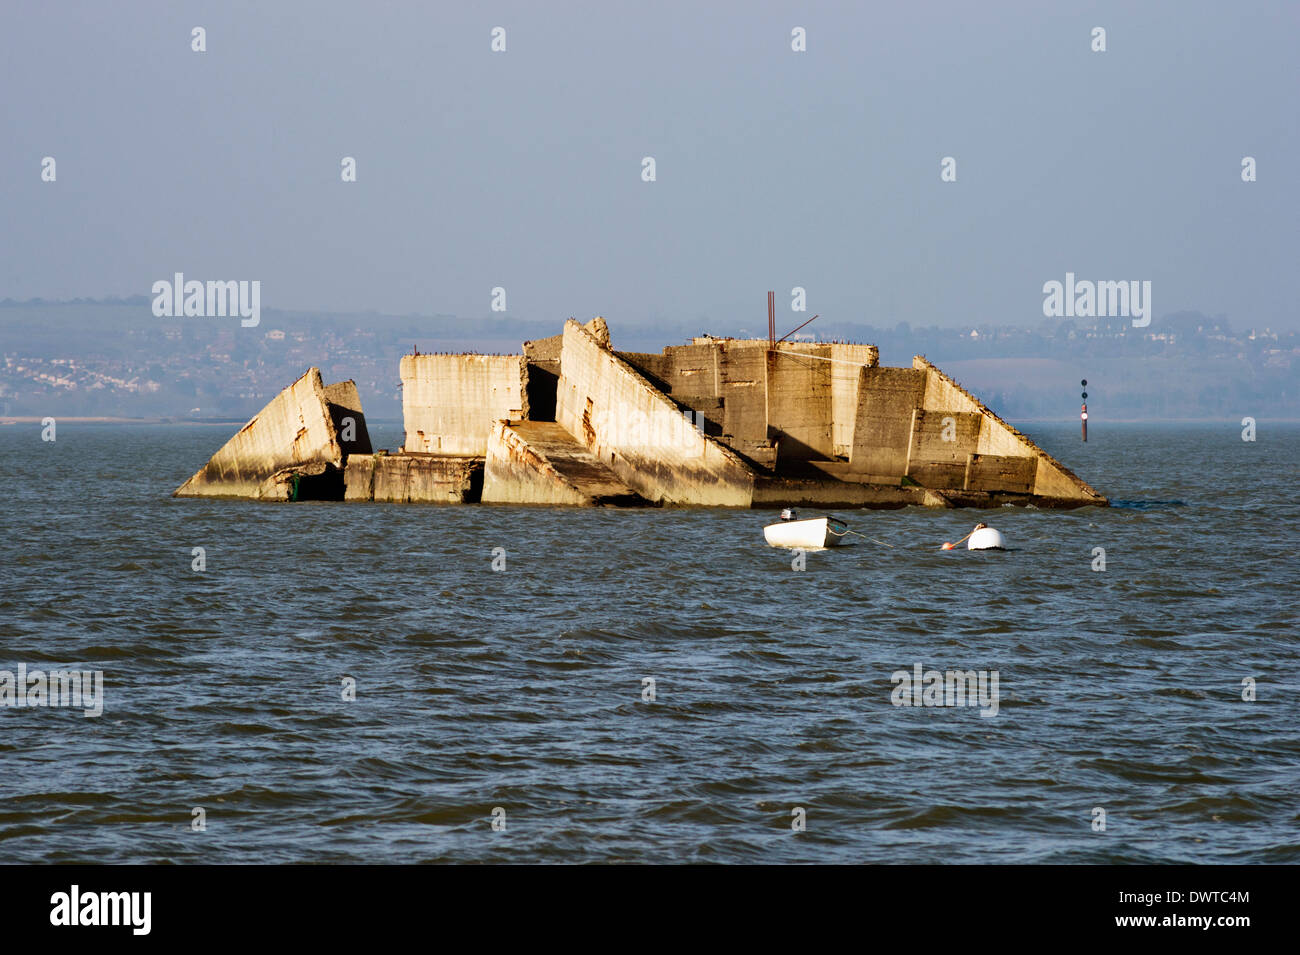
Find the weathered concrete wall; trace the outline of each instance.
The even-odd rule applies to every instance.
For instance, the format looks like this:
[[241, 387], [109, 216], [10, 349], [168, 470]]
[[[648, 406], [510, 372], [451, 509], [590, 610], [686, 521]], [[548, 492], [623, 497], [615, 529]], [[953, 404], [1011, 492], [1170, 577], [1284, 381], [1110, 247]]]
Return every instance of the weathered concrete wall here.
[[403, 389], [403, 410], [406, 436], [403, 450], [410, 452], [486, 456], [488, 438], [496, 420], [523, 416], [525, 371], [523, 356], [455, 355], [408, 355], [401, 358], [400, 373]]
[[864, 367], [858, 371], [858, 397], [850, 456], [850, 470], [875, 483], [899, 485], [907, 471], [912, 429], [912, 411], [922, 404], [925, 385], [925, 372], [912, 369], [878, 367]]
[[174, 496], [234, 496], [268, 499], [286, 499], [286, 482], [273, 480], [276, 473], [295, 466], [318, 462], [342, 469], [344, 452], [337, 439], [319, 369], [313, 367], [273, 399], [217, 451], [205, 466], [174, 492]]
[[382, 455], [370, 454], [356, 454], [349, 456], [344, 473], [345, 485], [344, 501], [373, 501], [374, 488], [375, 459]]
[[834, 456], [847, 458], [851, 456], [853, 437], [857, 416], [859, 371], [861, 367], [875, 367], [878, 363], [878, 350], [875, 346], [849, 343], [830, 343], [832, 403], [832, 446]]
[[[781, 342], [780, 351], [789, 357], [775, 361], [778, 391], [774, 396], [768, 389], [768, 341], [764, 339], [737, 339], [702, 336], [683, 346], [666, 346], [662, 355], [639, 353], [619, 353], [627, 361], [675, 401], [704, 415], [706, 431], [765, 467], [776, 464], [772, 442], [784, 439], [783, 456], [792, 461], [849, 455], [856, 413], [858, 365], [876, 365], [879, 350], [867, 344]], [[822, 400], [829, 383], [829, 402]], [[805, 386], [814, 388], [813, 396], [804, 391]]]
[[718, 374], [723, 402], [723, 432], [733, 438], [742, 449], [748, 446], [769, 444], [766, 390], [766, 342], [738, 341], [723, 341], [718, 348]]
[[767, 351], [765, 355], [766, 375], [766, 413], [768, 436], [778, 442], [778, 468], [782, 461], [796, 461], [833, 457], [832, 422], [833, 412], [831, 363], [816, 359], [829, 357], [829, 346], [799, 349], [813, 357], [804, 357], [789, 350]]
[[399, 453], [393, 454], [378, 453], [350, 456], [344, 474], [346, 486], [345, 500], [408, 503], [470, 503], [480, 500], [483, 477], [483, 459], [472, 456], [433, 455]]
[[968, 456], [964, 485], [964, 490], [996, 492], [1011, 492], [1027, 494], [1032, 492], [1036, 477], [1037, 461], [1034, 457], [1026, 455], [1012, 456], [973, 454]]
[[673, 356], [674, 364], [671, 394], [679, 400], [685, 401], [691, 397], [720, 397], [720, 384], [718, 370], [718, 348], [715, 344], [674, 346], [664, 350]]
[[[791, 461], [850, 456], [856, 417], [858, 367], [878, 364], [877, 347], [863, 344], [783, 342], [778, 347], [789, 358], [774, 362], [778, 371], [778, 394], [772, 395], [768, 388], [768, 341], [764, 339], [737, 339], [700, 336], [689, 345], [665, 347], [663, 354], [619, 353], [627, 361], [675, 401], [703, 414], [708, 432], [763, 467], [774, 467], [777, 459], [772, 442], [784, 439], [784, 457]], [[829, 405], [821, 399], [829, 379]], [[811, 396], [802, 390], [810, 384], [816, 393]]]
[[1032, 493], [1059, 502], [1070, 502], [1104, 504], [1105, 498], [1019, 432], [1010, 426], [967, 391], [922, 356], [916, 356], [913, 361], [913, 368], [926, 374], [926, 382], [923, 406], [925, 410], [946, 410], [980, 413], [984, 420], [977, 452], [982, 455], [1029, 456], [1036, 459], [1035, 478]]
[[613, 352], [603, 346], [574, 320], [565, 323], [561, 376], [558, 390], [557, 421], [581, 442], [626, 485], [646, 499], [655, 502], [748, 507], [751, 503], [754, 474], [736, 453], [697, 430], [670, 399]]
[[670, 396], [673, 401], [691, 408], [704, 416], [706, 432], [738, 447], [768, 443], [765, 366], [766, 341], [700, 338], [690, 345], [665, 347], [663, 354], [617, 353], [656, 387]]
[[503, 422], [495, 426], [489, 443], [482, 500], [487, 503], [599, 506], [633, 506], [646, 503], [559, 424], [548, 422]]
[[978, 413], [943, 410], [928, 411], [918, 408], [912, 411], [912, 425], [908, 456], [907, 475], [922, 486], [932, 488], [963, 488], [965, 484], [968, 457], [977, 452], [984, 418]]
[[[849, 362], [858, 366], [877, 367], [879, 362], [879, 352], [877, 346], [868, 344], [835, 342], [830, 344], [831, 348], [831, 358], [837, 362]], [[850, 366], [849, 370], [854, 373], [854, 382], [856, 379], [856, 372]]]
[[651, 381], [652, 385], [666, 393], [671, 393], [676, 362], [670, 353], [670, 349], [666, 348], [664, 354], [616, 351], [615, 354]]

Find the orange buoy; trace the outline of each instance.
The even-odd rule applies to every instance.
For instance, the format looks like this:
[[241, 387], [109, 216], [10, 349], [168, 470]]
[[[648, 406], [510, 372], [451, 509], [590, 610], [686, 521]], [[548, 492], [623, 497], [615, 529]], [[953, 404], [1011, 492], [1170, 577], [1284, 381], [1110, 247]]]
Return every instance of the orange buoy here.
[[945, 542], [942, 546], [942, 550], [949, 550], [954, 549], [955, 545], [951, 542]]

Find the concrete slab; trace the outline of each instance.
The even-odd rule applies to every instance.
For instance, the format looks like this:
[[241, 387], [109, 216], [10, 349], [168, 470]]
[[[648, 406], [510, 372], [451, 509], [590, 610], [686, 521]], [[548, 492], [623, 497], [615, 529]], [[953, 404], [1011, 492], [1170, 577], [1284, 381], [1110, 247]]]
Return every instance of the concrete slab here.
[[477, 503], [480, 498], [483, 479], [483, 458], [473, 456], [405, 454], [380, 453], [350, 456], [345, 473], [345, 500], [403, 503]]
[[636, 494], [582, 444], [560, 425], [554, 422], [503, 421], [496, 423], [488, 446], [482, 500], [486, 503], [509, 503], [586, 506], [642, 506], [649, 503]]
[[405, 431], [404, 451], [415, 453], [431, 453], [485, 457], [490, 433], [495, 420], [522, 417], [526, 391], [525, 358], [521, 355], [439, 355], [402, 356], [400, 363]]
[[912, 412], [923, 404], [926, 372], [912, 369], [880, 367], [863, 367], [858, 372], [858, 396], [850, 455], [850, 470], [876, 483], [900, 484], [907, 471], [912, 429]]

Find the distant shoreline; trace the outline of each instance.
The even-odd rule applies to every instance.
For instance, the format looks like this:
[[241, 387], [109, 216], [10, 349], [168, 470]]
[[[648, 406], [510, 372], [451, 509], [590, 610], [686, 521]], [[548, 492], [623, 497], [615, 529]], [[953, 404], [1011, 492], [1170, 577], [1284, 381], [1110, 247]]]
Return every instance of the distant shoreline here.
[[[56, 422], [77, 423], [127, 424], [176, 424], [206, 426], [241, 426], [247, 423], [247, 419], [202, 419], [194, 420], [169, 417], [124, 417], [102, 416], [95, 417], [77, 416], [55, 416]], [[30, 416], [0, 416], [0, 426], [20, 424], [42, 424], [44, 417]]]

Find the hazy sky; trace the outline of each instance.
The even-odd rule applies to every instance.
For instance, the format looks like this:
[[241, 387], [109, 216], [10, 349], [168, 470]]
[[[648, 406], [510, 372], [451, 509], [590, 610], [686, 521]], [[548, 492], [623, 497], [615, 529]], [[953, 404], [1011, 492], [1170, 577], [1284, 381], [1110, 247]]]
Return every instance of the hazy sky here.
[[[261, 280], [263, 308], [439, 313], [488, 318], [492, 288], [505, 287], [509, 318], [548, 320], [604, 314], [612, 324], [711, 317], [765, 324], [767, 289], [777, 289], [782, 330], [813, 314], [876, 325], [1044, 322], [1042, 284], [1052, 279], [1151, 280], [1155, 316], [1185, 309], [1226, 314], [1234, 326], [1296, 327], [1299, 3], [1276, 3], [738, 3], [405, 3], [369, 2], [71, 3], [6, 1], [0, 17], [0, 298], [148, 295], [153, 282], [183, 270], [188, 278]], [[807, 315], [789, 313], [791, 287], [807, 288]], [[356, 157], [357, 182], [340, 181], [342, 157]], [[942, 157], [956, 158], [957, 182], [940, 182]], [[1256, 157], [1258, 182], [1241, 181], [1242, 157]], [[207, 53], [190, 50], [193, 26], [206, 28]], [[56, 158], [57, 181], [40, 181], [44, 156]], [[1091, 52], [1094, 26], [1106, 28], [1106, 53]], [[806, 29], [807, 52], [791, 51], [792, 28]], [[642, 182], [642, 157], [655, 157], [657, 181]], [[506, 52], [490, 51], [495, 26], [506, 28]]]

